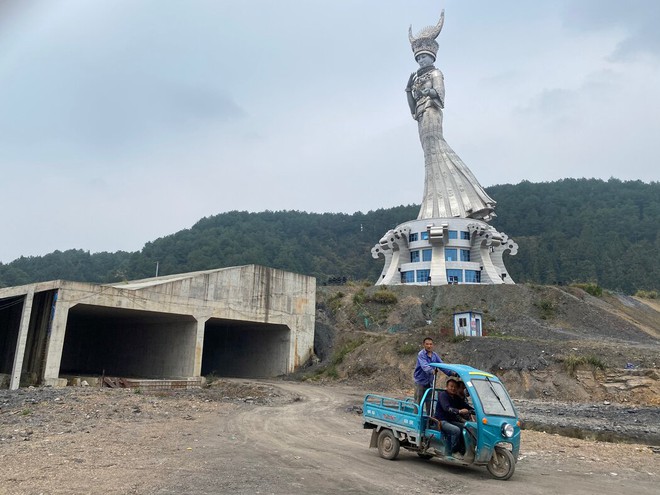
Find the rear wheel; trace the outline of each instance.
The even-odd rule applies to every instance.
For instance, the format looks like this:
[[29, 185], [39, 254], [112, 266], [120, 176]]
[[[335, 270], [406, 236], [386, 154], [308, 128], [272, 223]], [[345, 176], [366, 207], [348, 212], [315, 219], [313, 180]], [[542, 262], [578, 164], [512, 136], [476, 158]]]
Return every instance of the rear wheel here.
[[397, 437], [393, 433], [390, 429], [385, 429], [380, 432], [378, 439], [378, 451], [380, 456], [386, 459], [391, 460], [395, 459], [398, 456], [400, 448], [400, 443]]
[[501, 480], [508, 480], [513, 475], [515, 468], [515, 459], [512, 453], [507, 448], [496, 446], [493, 453], [492, 457], [487, 465], [487, 469], [494, 478]]

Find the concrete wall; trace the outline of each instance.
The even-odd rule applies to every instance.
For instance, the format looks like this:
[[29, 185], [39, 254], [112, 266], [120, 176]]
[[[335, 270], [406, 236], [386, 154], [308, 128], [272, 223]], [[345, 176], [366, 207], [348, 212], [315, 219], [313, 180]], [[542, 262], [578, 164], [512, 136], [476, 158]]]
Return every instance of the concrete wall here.
[[[45, 344], [45, 363], [41, 368], [43, 384], [64, 385], [59, 373], [80, 372], [124, 376], [169, 378], [197, 376], [201, 373], [207, 321], [212, 333], [217, 321], [230, 321], [232, 330], [224, 340], [209, 340], [227, 348], [241, 346], [237, 353], [215, 350], [216, 362], [225, 362], [223, 369], [246, 377], [251, 367], [234, 360], [234, 356], [246, 354], [262, 361], [259, 376], [271, 376], [293, 371], [310, 358], [313, 352], [314, 337], [316, 280], [310, 277], [254, 265], [237, 267], [176, 275], [103, 286], [76, 282], [56, 281], [0, 290], [0, 301], [33, 293], [46, 302], [38, 304], [41, 317], [32, 319], [30, 332], [38, 337], [48, 329], [47, 345], [41, 337], [34, 340]], [[10, 342], [1, 352], [8, 355], [15, 350], [23, 355], [31, 342], [15, 344], [16, 318], [6, 313], [0, 323], [0, 338]], [[43, 317], [49, 308], [45, 297], [38, 296], [45, 291], [52, 291], [56, 296], [52, 317], [45, 321]], [[19, 316], [21, 332], [31, 318], [30, 310]], [[260, 340], [261, 346], [252, 346], [252, 339]], [[24, 369], [19, 362], [19, 372]]]
[[[150, 300], [159, 306], [175, 308], [180, 304], [194, 308], [183, 312], [191, 312], [201, 319], [216, 318], [243, 321], [248, 321], [286, 325], [291, 331], [291, 336], [288, 372], [292, 371], [310, 358], [313, 352], [316, 278], [255, 265], [242, 266], [203, 272], [150, 279], [113, 285], [116, 288], [149, 288]], [[149, 284], [159, 280], [160, 284], [149, 287]]]

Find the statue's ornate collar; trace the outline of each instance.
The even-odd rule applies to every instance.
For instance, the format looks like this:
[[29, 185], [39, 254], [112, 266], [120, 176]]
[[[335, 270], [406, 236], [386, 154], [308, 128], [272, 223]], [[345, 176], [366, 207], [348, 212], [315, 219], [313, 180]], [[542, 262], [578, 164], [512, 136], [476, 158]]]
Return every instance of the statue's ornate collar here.
[[418, 77], [423, 75], [431, 71], [437, 69], [433, 66], [435, 65], [431, 65], [426, 67], [418, 69], [417, 71], [417, 75]]

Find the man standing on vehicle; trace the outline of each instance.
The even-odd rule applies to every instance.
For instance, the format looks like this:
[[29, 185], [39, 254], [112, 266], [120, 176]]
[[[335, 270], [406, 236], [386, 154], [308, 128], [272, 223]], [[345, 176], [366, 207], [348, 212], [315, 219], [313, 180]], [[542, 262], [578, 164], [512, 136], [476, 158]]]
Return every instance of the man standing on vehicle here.
[[[440, 357], [433, 351], [434, 343], [432, 338], [426, 337], [423, 341], [423, 349], [418, 352], [416, 365], [414, 370], [415, 392], [415, 402], [419, 405], [426, 390], [433, 385], [433, 368], [429, 365], [432, 363], [443, 363]], [[428, 412], [428, 399], [424, 405]]]

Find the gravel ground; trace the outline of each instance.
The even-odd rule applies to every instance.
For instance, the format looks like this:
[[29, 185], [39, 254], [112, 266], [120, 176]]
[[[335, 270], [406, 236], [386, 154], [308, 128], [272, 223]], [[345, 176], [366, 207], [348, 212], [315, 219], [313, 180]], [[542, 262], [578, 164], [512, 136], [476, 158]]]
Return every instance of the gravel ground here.
[[527, 423], [543, 417], [546, 432], [524, 430], [521, 452], [514, 477], [506, 484], [492, 480], [483, 468], [450, 466], [437, 460], [425, 461], [406, 451], [394, 462], [381, 459], [373, 449], [368, 449], [369, 432], [362, 429], [361, 406], [365, 391], [358, 387], [273, 381], [219, 380], [208, 388], [195, 390], [138, 392], [127, 389], [67, 388], [63, 389], [41, 388], [0, 392], [0, 494], [115, 494], [320, 493], [479, 493], [504, 494], [513, 491], [530, 494], [565, 493], [565, 480], [570, 480], [573, 494], [618, 493], [634, 486], [637, 494], [655, 493], [660, 455], [647, 445], [608, 443], [554, 435], [550, 426], [556, 423], [571, 428], [581, 416], [583, 431], [602, 431], [606, 423], [624, 424], [623, 418], [635, 417], [627, 431], [643, 436], [647, 434], [643, 422], [653, 422], [657, 431], [659, 411], [608, 405], [579, 405], [583, 414], [577, 415], [575, 404], [517, 401]]
[[[0, 390], [0, 442], [28, 440], [36, 433], [89, 432], [97, 422], [106, 419], [137, 422], [174, 417], [185, 417], [191, 412], [207, 409], [210, 403], [274, 405], [295, 401], [297, 397], [282, 393], [277, 387], [251, 385], [223, 380], [208, 388], [192, 390], [142, 392], [129, 389], [64, 388], [60, 389], [50, 387], [21, 389], [16, 391]], [[605, 402], [601, 403], [573, 403], [550, 401], [515, 399], [515, 403], [524, 421], [524, 428], [572, 437], [614, 442], [628, 442], [660, 446], [660, 407], [642, 407]], [[354, 406], [358, 412], [362, 404], [358, 402]]]
[[660, 447], [660, 408], [654, 407], [640, 407], [606, 402], [597, 404], [549, 402], [526, 400], [514, 400], [516, 405], [524, 421], [524, 428], [559, 434], [576, 438], [583, 438], [604, 441], [640, 443]]

